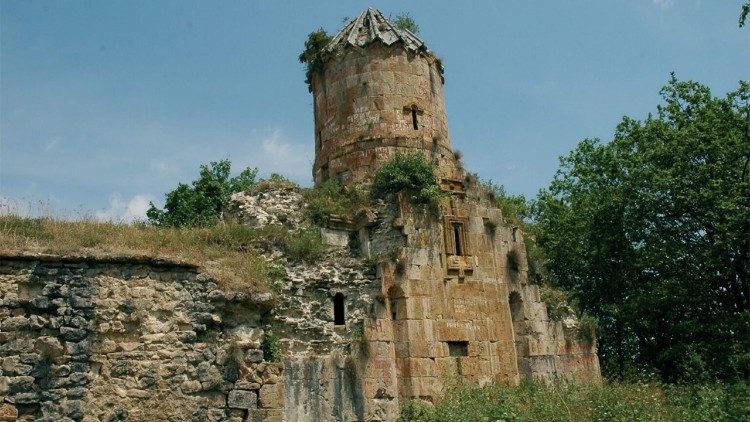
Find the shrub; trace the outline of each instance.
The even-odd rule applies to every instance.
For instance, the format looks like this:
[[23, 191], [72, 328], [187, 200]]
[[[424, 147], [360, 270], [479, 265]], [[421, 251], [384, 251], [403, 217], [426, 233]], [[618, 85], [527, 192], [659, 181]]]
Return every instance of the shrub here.
[[314, 73], [323, 71], [324, 62], [326, 57], [324, 49], [332, 39], [322, 27], [317, 30], [310, 33], [305, 43], [305, 48], [298, 57], [299, 61], [305, 65], [306, 75], [306, 81], [309, 91], [312, 92], [312, 77]]
[[530, 283], [541, 284], [544, 282], [546, 274], [544, 264], [545, 260], [543, 251], [532, 236], [525, 232], [524, 231], [523, 238], [526, 249], [526, 254], [528, 266], [529, 279]]
[[408, 12], [406, 12], [396, 16], [393, 20], [394, 25], [399, 29], [404, 30], [404, 29], [410, 31], [412, 34], [417, 35], [419, 34], [420, 30], [419, 26], [414, 19], [410, 16]]
[[546, 304], [548, 311], [548, 316], [554, 320], [558, 320], [570, 314], [576, 307], [567, 291], [551, 286], [547, 284], [539, 285], [540, 299]]
[[512, 223], [520, 226], [524, 226], [524, 221], [530, 217], [531, 211], [530, 205], [526, 200], [525, 196], [521, 195], [511, 195], [507, 193], [503, 185], [500, 185], [491, 180], [482, 181], [482, 185], [486, 191], [489, 199], [498, 205], [502, 212], [504, 219]]
[[309, 220], [314, 224], [322, 226], [327, 224], [328, 220], [331, 215], [342, 214], [353, 215], [361, 209], [369, 205], [369, 193], [366, 185], [357, 185], [346, 187], [342, 187], [336, 178], [331, 178], [322, 185], [311, 189], [305, 190], [303, 194], [308, 205], [306, 209], [306, 214]]
[[291, 259], [312, 262], [316, 261], [325, 256], [326, 248], [322, 241], [319, 227], [312, 226], [293, 236], [289, 239], [286, 245], [286, 252]]
[[255, 183], [257, 169], [247, 168], [234, 178], [230, 178], [231, 163], [227, 159], [217, 162], [211, 162], [209, 166], [201, 165], [199, 178], [193, 181], [191, 185], [179, 183], [176, 189], [166, 194], [166, 199], [164, 209], [159, 209], [151, 202], [147, 212], [147, 216], [150, 223], [157, 226], [168, 227], [205, 227], [215, 225], [220, 219], [222, 212], [229, 200], [232, 193], [250, 189]]
[[389, 199], [400, 192], [405, 191], [410, 202], [417, 204], [436, 204], [442, 196], [442, 192], [438, 184], [434, 172], [436, 165], [428, 162], [421, 153], [398, 153], [391, 159], [382, 165], [375, 174], [372, 187], [372, 198], [377, 199]]
[[271, 362], [280, 362], [282, 358], [281, 342], [280, 339], [273, 328], [269, 328], [269, 329], [265, 331], [264, 335], [261, 341], [261, 349], [263, 352], [264, 360]]
[[284, 226], [278, 225], [267, 225], [255, 230], [252, 237], [255, 245], [263, 249], [270, 249], [275, 248], [284, 251], [288, 258], [295, 261], [302, 261], [313, 262], [323, 257], [326, 252], [326, 247], [323, 243], [320, 233], [320, 228], [316, 226], [311, 226], [298, 233], [292, 232]]
[[266, 179], [262, 179], [253, 187], [252, 192], [256, 193], [274, 189], [293, 188], [299, 188], [299, 185], [295, 182], [289, 179], [284, 176], [277, 173], [273, 173]]
[[594, 317], [587, 314], [583, 314], [579, 319], [578, 336], [581, 339], [589, 342], [593, 342], [596, 338], [596, 334], [599, 328], [599, 321]]

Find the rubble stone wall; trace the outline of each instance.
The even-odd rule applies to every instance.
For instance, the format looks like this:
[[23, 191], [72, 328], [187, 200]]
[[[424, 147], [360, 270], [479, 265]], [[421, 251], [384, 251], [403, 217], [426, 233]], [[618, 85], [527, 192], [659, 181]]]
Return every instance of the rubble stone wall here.
[[217, 285], [191, 266], [143, 259], [98, 260], [87, 258], [24, 257], [2, 256], [0, 262], [0, 420], [7, 420], [113, 420], [281, 420], [284, 386], [281, 378], [282, 364], [265, 362], [261, 349], [263, 301], [270, 297], [258, 297], [260, 305], [241, 295], [228, 295], [217, 289]]

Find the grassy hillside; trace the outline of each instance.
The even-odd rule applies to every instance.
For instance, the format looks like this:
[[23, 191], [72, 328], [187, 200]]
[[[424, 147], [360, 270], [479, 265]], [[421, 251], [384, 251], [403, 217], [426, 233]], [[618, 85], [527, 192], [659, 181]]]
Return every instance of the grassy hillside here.
[[750, 421], [750, 387], [747, 383], [694, 385], [669, 385], [647, 383], [557, 386], [553, 387], [529, 382], [517, 387], [490, 385], [482, 388], [468, 385], [457, 385], [449, 389], [444, 399], [434, 406], [415, 401], [407, 403], [403, 409], [401, 421], [632, 421]]

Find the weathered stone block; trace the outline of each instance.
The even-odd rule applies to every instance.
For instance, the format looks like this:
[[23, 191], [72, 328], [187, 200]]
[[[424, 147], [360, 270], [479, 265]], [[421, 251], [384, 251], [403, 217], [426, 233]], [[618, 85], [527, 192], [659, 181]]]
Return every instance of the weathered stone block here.
[[0, 421], [15, 421], [18, 417], [18, 412], [17, 408], [13, 405], [9, 403], [2, 403], [0, 406]]
[[257, 408], [257, 396], [256, 392], [252, 391], [244, 390], [231, 390], [228, 395], [227, 400], [227, 406], [231, 408], [244, 409], [252, 409]]
[[248, 413], [248, 417], [244, 420], [247, 422], [283, 422], [283, 411], [279, 409], [251, 409]]
[[283, 394], [284, 388], [283, 384], [266, 384], [261, 387], [258, 397], [258, 404], [260, 408], [273, 409], [282, 408], [283, 404]]

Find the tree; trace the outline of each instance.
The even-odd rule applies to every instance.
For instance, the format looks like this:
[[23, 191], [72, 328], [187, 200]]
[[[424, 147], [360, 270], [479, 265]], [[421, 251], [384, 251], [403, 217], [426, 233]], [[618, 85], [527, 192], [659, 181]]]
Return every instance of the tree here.
[[745, 25], [748, 14], [750, 14], [750, 2], [744, 2], [742, 6], [740, 15], [739, 20], [739, 26], [741, 29]]
[[147, 214], [150, 223], [159, 226], [177, 227], [182, 226], [208, 226], [216, 224], [219, 220], [223, 210], [230, 198], [231, 194], [252, 188], [256, 184], [257, 169], [246, 168], [237, 177], [229, 178], [231, 166], [230, 160], [226, 159], [216, 162], [211, 162], [209, 166], [201, 165], [199, 178], [190, 185], [179, 183], [176, 189], [166, 194], [165, 206], [163, 210], [159, 209], [151, 202]]
[[709, 88], [694, 82], [680, 82], [673, 76], [661, 92], [664, 101], [656, 114], [641, 121], [626, 117], [618, 126], [613, 140], [605, 144], [597, 140], [583, 140], [572, 153], [561, 159], [561, 166], [549, 188], [541, 192], [534, 205], [536, 236], [548, 259], [548, 273], [552, 282], [573, 292], [583, 310], [601, 320], [600, 351], [604, 373], [622, 379], [633, 373], [658, 372], [664, 380], [750, 377], [750, 84], [741, 81], [739, 89], [723, 98], [712, 98]]

